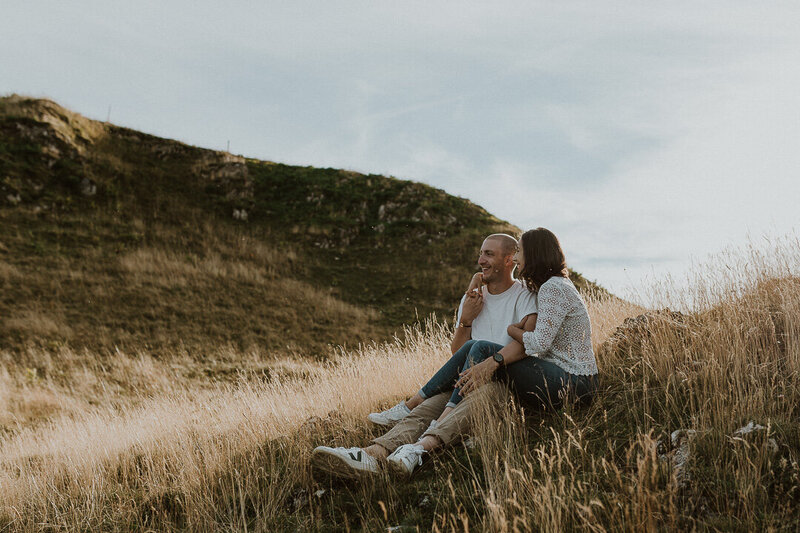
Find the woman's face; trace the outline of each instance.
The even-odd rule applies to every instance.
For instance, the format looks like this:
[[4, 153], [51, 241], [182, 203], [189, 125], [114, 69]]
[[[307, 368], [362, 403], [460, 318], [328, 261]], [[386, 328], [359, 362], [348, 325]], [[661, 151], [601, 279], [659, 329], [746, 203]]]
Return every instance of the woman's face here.
[[521, 238], [517, 243], [517, 246], [515, 254], [513, 257], [513, 261], [517, 266], [517, 272], [521, 272], [525, 265], [524, 260], [524, 252]]

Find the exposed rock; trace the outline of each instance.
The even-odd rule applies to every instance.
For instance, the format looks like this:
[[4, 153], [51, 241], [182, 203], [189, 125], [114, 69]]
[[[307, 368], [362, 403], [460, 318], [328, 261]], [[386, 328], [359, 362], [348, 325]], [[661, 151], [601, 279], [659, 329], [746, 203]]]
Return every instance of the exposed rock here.
[[66, 155], [64, 148], [76, 152], [78, 156], [83, 156], [88, 146], [105, 132], [105, 128], [102, 124], [65, 109], [54, 102], [42, 99], [34, 99], [16, 95], [4, 98], [5, 109], [8, 114], [22, 117], [38, 122], [32, 125], [29, 121], [21, 121], [17, 123], [17, 129], [22, 137], [43, 146], [43, 152], [49, 157], [62, 157]]
[[193, 169], [203, 180], [219, 189], [227, 200], [252, 200], [253, 194], [253, 186], [246, 163], [245, 158], [224, 152], [204, 151], [202, 156], [195, 163]]
[[306, 202], [313, 203], [317, 205], [321, 205], [325, 198], [324, 193], [314, 191], [306, 197]]
[[53, 159], [59, 159], [61, 156], [61, 151], [56, 145], [52, 144], [44, 144], [41, 148], [42, 154]]
[[740, 437], [751, 433], [755, 431], [765, 430], [766, 427], [756, 423], [753, 421], [749, 421], [745, 426], [741, 427], [734, 432], [734, 436], [738, 436]]
[[193, 148], [187, 145], [178, 142], [161, 140], [155, 143], [150, 146], [151, 151], [155, 154], [158, 159], [163, 160], [167, 160], [174, 156], [186, 154], [193, 152]]
[[84, 177], [80, 183], [80, 191], [82, 195], [87, 196], [93, 196], [97, 193], [97, 188], [96, 184], [89, 179]]
[[[690, 453], [690, 444], [696, 435], [696, 430], [680, 429], [672, 432], [670, 438], [671, 450], [659, 454], [659, 460], [668, 463], [671, 467], [674, 478], [679, 488], [685, 488], [691, 479], [690, 473], [688, 469], [688, 464], [691, 458]], [[665, 444], [659, 440], [658, 444], [658, 448], [663, 449]]]
[[18, 194], [7, 194], [6, 199], [10, 204], [14, 205], [18, 205], [22, 200], [21, 196]]
[[234, 209], [233, 212], [233, 218], [237, 220], [246, 221], [248, 218], [248, 214], [246, 210], [244, 209]]
[[644, 313], [634, 318], [628, 317], [603, 344], [600, 349], [599, 353], [616, 353], [621, 354], [640, 353], [643, 346], [652, 336], [654, 331], [659, 329], [676, 331], [681, 336], [685, 335], [688, 328], [686, 323], [687, 317], [679, 312], [665, 309], [659, 311]]
[[[753, 440], [761, 435], [768, 435], [768, 428], [752, 421], [749, 421], [746, 425], [739, 428], [733, 433], [732, 439], [735, 441]], [[780, 450], [776, 439], [772, 438], [768, 438], [766, 441], [766, 448], [771, 454], [775, 454]]]

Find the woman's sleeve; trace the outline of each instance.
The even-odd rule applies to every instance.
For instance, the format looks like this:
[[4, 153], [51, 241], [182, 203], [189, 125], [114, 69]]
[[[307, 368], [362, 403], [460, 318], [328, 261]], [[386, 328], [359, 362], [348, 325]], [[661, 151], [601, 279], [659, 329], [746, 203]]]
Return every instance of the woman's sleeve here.
[[547, 351], [550, 347], [564, 320], [569, 308], [568, 300], [562, 287], [555, 283], [542, 285], [539, 291], [538, 300], [539, 311], [535, 331], [523, 333], [523, 342], [526, 354], [533, 355]]

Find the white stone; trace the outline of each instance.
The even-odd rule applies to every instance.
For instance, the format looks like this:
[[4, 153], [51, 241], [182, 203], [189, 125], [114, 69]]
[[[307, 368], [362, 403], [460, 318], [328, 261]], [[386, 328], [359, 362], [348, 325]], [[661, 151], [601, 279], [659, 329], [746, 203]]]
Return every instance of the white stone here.
[[752, 433], [752, 432], [766, 429], [763, 425], [757, 424], [750, 420], [747, 425], [741, 427], [734, 432], [734, 436], [738, 436], [740, 437]]
[[93, 182], [87, 178], [83, 178], [80, 185], [80, 192], [85, 196], [92, 196], [96, 194], [97, 188]]

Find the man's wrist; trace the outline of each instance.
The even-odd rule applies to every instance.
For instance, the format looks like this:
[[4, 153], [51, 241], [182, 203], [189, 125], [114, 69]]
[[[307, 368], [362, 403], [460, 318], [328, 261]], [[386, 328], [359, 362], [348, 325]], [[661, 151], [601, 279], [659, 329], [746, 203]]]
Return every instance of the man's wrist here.
[[459, 327], [470, 328], [472, 327], [472, 321], [462, 321], [464, 320], [460, 321], [458, 325]]

